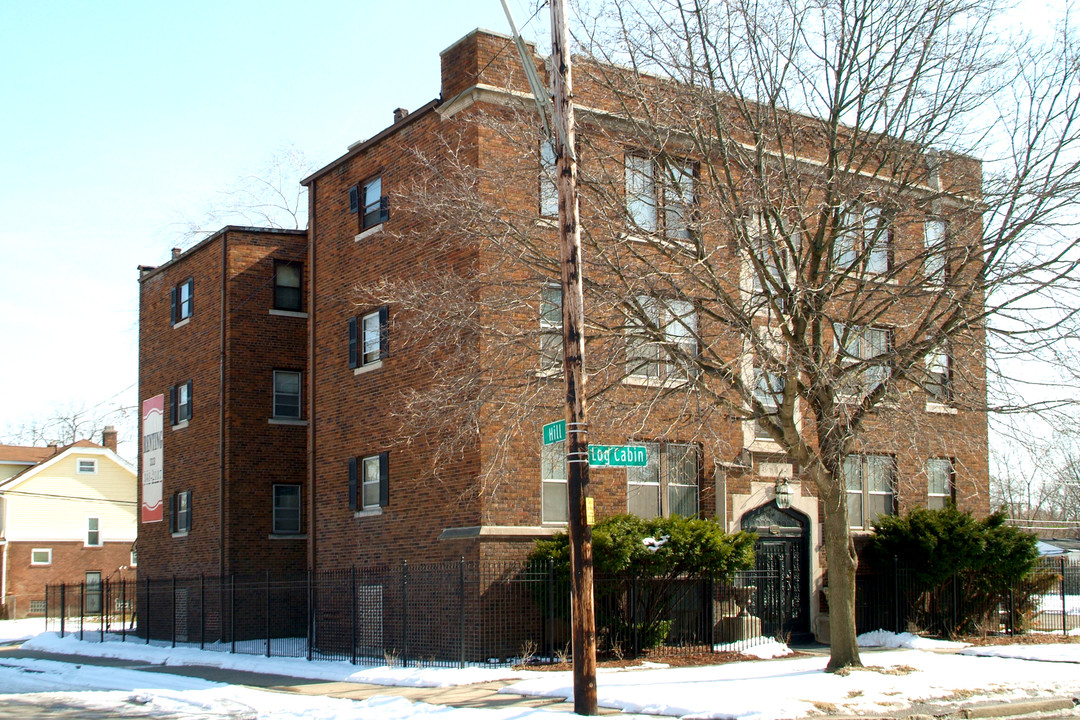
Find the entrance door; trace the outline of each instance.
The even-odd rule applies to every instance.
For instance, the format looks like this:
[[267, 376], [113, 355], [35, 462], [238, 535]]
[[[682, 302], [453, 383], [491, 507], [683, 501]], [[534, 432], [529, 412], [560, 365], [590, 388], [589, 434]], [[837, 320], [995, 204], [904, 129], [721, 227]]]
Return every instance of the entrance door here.
[[758, 539], [755, 549], [755, 569], [766, 581], [759, 589], [757, 604], [763, 635], [790, 639], [795, 642], [804, 642], [812, 639], [810, 631], [810, 525], [808, 517], [794, 509], [780, 509], [773, 501], [746, 513], [741, 520], [741, 529], [757, 533]]
[[85, 614], [100, 614], [102, 611], [102, 597], [101, 572], [97, 571], [85, 572], [84, 609]]

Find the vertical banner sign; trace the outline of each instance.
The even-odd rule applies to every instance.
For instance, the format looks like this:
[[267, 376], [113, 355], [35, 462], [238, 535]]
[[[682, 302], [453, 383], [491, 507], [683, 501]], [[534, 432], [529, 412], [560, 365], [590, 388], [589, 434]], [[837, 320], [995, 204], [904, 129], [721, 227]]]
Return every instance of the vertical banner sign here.
[[143, 449], [141, 462], [142, 488], [141, 519], [142, 523], [159, 522], [163, 519], [162, 485], [163, 481], [163, 426], [164, 394], [143, 401], [142, 412], [142, 441]]

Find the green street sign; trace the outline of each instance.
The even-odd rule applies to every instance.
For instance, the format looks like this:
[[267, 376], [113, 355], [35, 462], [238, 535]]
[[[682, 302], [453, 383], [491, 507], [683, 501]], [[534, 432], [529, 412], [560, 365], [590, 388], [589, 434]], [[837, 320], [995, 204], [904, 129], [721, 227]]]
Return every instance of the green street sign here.
[[625, 446], [593, 445], [589, 444], [589, 467], [643, 467], [647, 465], [647, 457], [646, 446]]
[[548, 445], [566, 440], [566, 420], [560, 420], [543, 426], [543, 444]]

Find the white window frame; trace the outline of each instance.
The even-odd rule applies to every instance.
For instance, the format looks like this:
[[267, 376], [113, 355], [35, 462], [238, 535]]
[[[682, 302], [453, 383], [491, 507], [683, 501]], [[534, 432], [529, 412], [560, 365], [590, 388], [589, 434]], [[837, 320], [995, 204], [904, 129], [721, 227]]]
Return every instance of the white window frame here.
[[[86, 529], [84, 547], [100, 547], [104, 545], [100, 516], [88, 516], [86, 519]], [[91, 542], [92, 538], [97, 541]]]
[[173, 536], [185, 536], [190, 533], [192, 525], [192, 517], [193, 513], [192, 502], [192, 494], [190, 490], [185, 491], [178, 491], [172, 495], [172, 502], [170, 522], [171, 528], [171, 532]]
[[[97, 474], [97, 458], [78, 458], [76, 462], [76, 470], [77, 474]], [[88, 463], [88, 469], [84, 469], [84, 463]]]
[[927, 404], [947, 405], [952, 398], [952, 358], [946, 349], [937, 349], [927, 354], [925, 361], [927, 379], [925, 386]]
[[[645, 467], [627, 468], [627, 512], [633, 514], [640, 509], [640, 505], [635, 509], [635, 496], [638, 503], [644, 500], [652, 504], [647, 495], [655, 494], [656, 516], [637, 515], [641, 517], [670, 517], [672, 513], [673, 497], [681, 488], [694, 488], [694, 499], [695, 511], [692, 517], [697, 517], [700, 513], [700, 456], [696, 444], [646, 441], [648, 442], [631, 441], [627, 445], [646, 448], [647, 463]], [[678, 483], [677, 468], [668, 453], [687, 453], [694, 458], [694, 483]]]
[[[947, 507], [955, 498], [955, 465], [951, 458], [936, 457], [927, 459], [925, 470], [927, 481], [927, 508], [932, 509], [941, 509]], [[944, 481], [935, 483], [935, 479]], [[943, 478], [938, 475], [943, 471]]]
[[563, 367], [562, 290], [560, 286], [552, 284], [546, 284], [541, 289], [539, 313], [540, 341], [540, 375], [561, 375]]
[[381, 176], [377, 176], [360, 184], [358, 192], [360, 205], [359, 210], [361, 214], [361, 230], [364, 231], [372, 229], [382, 224], [385, 220], [383, 216], [383, 198]]
[[[844, 459], [842, 469], [849, 511], [849, 526], [855, 529], [872, 530], [874, 519], [881, 515], [894, 515], [897, 510], [897, 476], [895, 459], [892, 455], [872, 454], [849, 454]], [[872, 496], [889, 498], [885, 510], [871, 516]], [[887, 489], [871, 486], [874, 471], [884, 472]], [[854, 522], [851, 512], [852, 502], [857, 498], [859, 505], [859, 522]]]
[[[274, 260], [273, 309], [286, 312], [303, 312], [303, 266], [299, 261], [282, 260]], [[298, 298], [294, 308], [287, 304], [279, 301], [279, 289], [295, 290]], [[283, 279], [291, 281], [293, 278], [283, 278], [282, 270], [295, 271], [295, 286], [282, 281]]]
[[[32, 548], [31, 553], [31, 566], [35, 566], [40, 567], [52, 565], [52, 548]], [[46, 559], [42, 561], [36, 560], [35, 557], [39, 553], [46, 553]]]
[[554, 140], [546, 139], [540, 142], [539, 204], [539, 215], [543, 218], [558, 218], [558, 194], [556, 164], [557, 161]]
[[[382, 478], [381, 471], [380, 455], [373, 455], [362, 458], [360, 465], [361, 476], [359, 486], [359, 510], [364, 511], [378, 510], [381, 508], [380, 501], [380, 490]], [[373, 487], [373, 500], [369, 501], [369, 494]]]
[[687, 381], [693, 369], [682, 369], [663, 346], [680, 346], [684, 354], [695, 357], [697, 353], [697, 310], [690, 301], [673, 299], [661, 300], [648, 296], [638, 296], [637, 302], [651, 326], [663, 332], [663, 340], [659, 341], [651, 337], [652, 330], [633, 316], [628, 317], [626, 344], [626, 372], [628, 379], [635, 379], [658, 383]]
[[689, 240], [695, 201], [695, 172], [696, 164], [687, 160], [670, 159], [663, 167], [664, 228], [667, 237], [677, 240]]
[[[273, 381], [272, 416], [277, 419], [302, 419], [302, 400], [303, 379], [301, 371], [273, 370]], [[295, 376], [297, 389], [295, 393], [286, 393], [279, 390], [279, 378], [284, 380], [287, 376]], [[279, 398], [289, 398], [295, 396], [295, 413], [291, 414], [279, 412], [283, 409], [291, 409], [291, 404], [285, 408], [279, 407]]]
[[369, 366], [380, 362], [381, 336], [383, 331], [380, 321], [380, 311], [375, 311], [361, 316], [360, 327], [359, 367]]
[[541, 446], [541, 494], [542, 524], [567, 524], [569, 515], [567, 489], [566, 440]]
[[[838, 322], [834, 327], [834, 346], [839, 351], [841, 339], [847, 332], [847, 339], [841, 354], [841, 362], [845, 367], [882, 357], [887, 357], [892, 348], [893, 339], [892, 328], [880, 326], [846, 326]], [[872, 365], [862, 369], [857, 377], [850, 377], [845, 380], [841, 398], [845, 400], [856, 400], [860, 399], [876, 388], [881, 383], [887, 383], [891, 378], [891, 368], [887, 365]]]
[[840, 216], [841, 227], [835, 238], [832, 252], [834, 267], [845, 272], [860, 262], [867, 275], [886, 275], [892, 270], [892, 229], [887, 220], [883, 206], [876, 204], [870, 204], [859, 207], [850, 206], [841, 211]]
[[656, 165], [652, 159], [642, 155], [627, 153], [624, 157], [624, 177], [625, 203], [627, 215], [636, 230], [646, 233], [656, 232], [658, 224], [658, 211], [656, 173]]
[[946, 222], [939, 218], [930, 217], [924, 221], [924, 242], [925, 252], [923, 264], [924, 276], [928, 285], [939, 287], [944, 285], [947, 279], [947, 255], [948, 227]]
[[[786, 384], [782, 375], [755, 365], [753, 369], [754, 379], [753, 394], [767, 412], [768, 415], [775, 415], [778, 410]], [[761, 421], [765, 418], [757, 418], [754, 422], [754, 440], [764, 440], [773, 443], [773, 438], [764, 427]]]
[[[302, 533], [303, 522], [302, 487], [300, 483], [274, 483], [272, 490], [272, 535], [298, 535]], [[282, 497], [284, 489], [294, 491], [296, 501], [295, 508], [284, 506], [281, 501], [285, 498]], [[282, 525], [284, 518], [283, 516], [287, 514], [291, 516], [295, 511], [295, 529], [291, 529]]]

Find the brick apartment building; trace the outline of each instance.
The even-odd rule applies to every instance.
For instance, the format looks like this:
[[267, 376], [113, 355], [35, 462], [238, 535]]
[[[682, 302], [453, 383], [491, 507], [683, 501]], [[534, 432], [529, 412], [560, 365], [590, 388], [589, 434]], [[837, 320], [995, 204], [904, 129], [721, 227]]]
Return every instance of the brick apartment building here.
[[218, 575], [277, 569], [287, 571], [306, 568], [305, 526], [300, 511], [306, 479], [307, 420], [303, 387], [306, 362], [305, 262], [307, 238], [305, 231], [258, 229], [229, 226], [158, 267], [140, 267], [140, 361], [139, 395], [142, 403], [139, 548], [150, 564], [139, 571], [152, 577]]
[[[515, 122], [507, 107], [520, 106], [529, 88], [508, 38], [478, 29], [443, 52], [441, 97], [412, 112], [395, 111], [393, 124], [305, 179], [310, 206], [308, 234], [229, 227], [163, 266], [142, 271], [140, 397], [164, 399], [164, 520], [140, 525], [141, 572], [151, 575], [291, 568], [335, 571], [359, 565], [450, 560], [484, 561], [522, 558], [535, 540], [565, 528], [565, 482], [555, 448], [543, 449], [540, 427], [561, 417], [562, 378], [552, 370], [552, 313], [560, 301], [545, 280], [510, 273], [510, 287], [522, 287], [520, 302], [506, 308], [507, 323], [535, 328], [533, 348], [507, 362], [525, 378], [515, 391], [539, 398], [528, 417], [500, 415], [497, 395], [475, 415], [474, 441], [454, 446], [454, 429], [417, 434], [399, 411], [405, 397], [436, 396], [455, 380], [440, 373], [463, 358], [503, 364], [483, 339], [463, 334], [456, 348], [423, 341], [408, 328], [417, 319], [372, 292], [383, 282], [434, 284], [464, 266], [484, 267], [483, 259], [468, 242], [447, 242], [420, 212], [405, 211], [411, 190], [467, 167], [492, 166], [516, 158], [509, 139], [477, 119], [496, 117]], [[644, 470], [596, 469], [591, 475], [597, 515], [684, 513], [719, 518], [730, 530], [755, 529], [766, 534], [794, 573], [801, 610], [797, 632], [824, 632], [821, 508], [812, 486], [753, 420], [713, 417], [706, 428], [678, 399], [658, 396], [644, 415], [622, 412], [664, 385], [664, 359], [628, 341], [620, 357], [589, 379], [607, 391], [591, 408], [590, 442], [604, 444], [645, 443], [652, 459]], [[923, 389], [910, 389], [868, 420], [859, 453], [850, 457], [851, 476], [859, 478], [847, 495], [857, 533], [869, 529], [875, 514], [954, 500], [961, 509], [989, 509], [986, 413], [959, 408]], [[541, 176], [542, 154], [537, 149], [529, 182], [508, 174], [505, 186], [479, 188], [505, 199], [510, 213], [532, 216], [555, 249], [549, 190]], [[275, 425], [274, 372], [303, 373], [297, 421]], [[275, 313], [273, 288], [281, 263], [300, 263], [301, 312]], [[971, 392], [984, 394], [982, 336], [973, 337], [974, 352], [950, 366], [949, 375], [973, 378]], [[296, 488], [303, 519], [290, 519], [298, 533], [274, 532], [279, 487]], [[709, 331], [691, 307], [656, 298], [657, 319]], [[641, 151], [597, 137], [616, 173], [644, 172], [634, 164]], [[600, 118], [611, 98], [579, 78], [577, 99]], [[923, 237], [898, 235], [890, 252], [899, 255]], [[978, 176], [977, 162], [958, 161], [953, 171]], [[777, 489], [791, 491], [790, 510], [776, 507]], [[871, 346], [880, 340], [868, 332], [860, 341]]]

